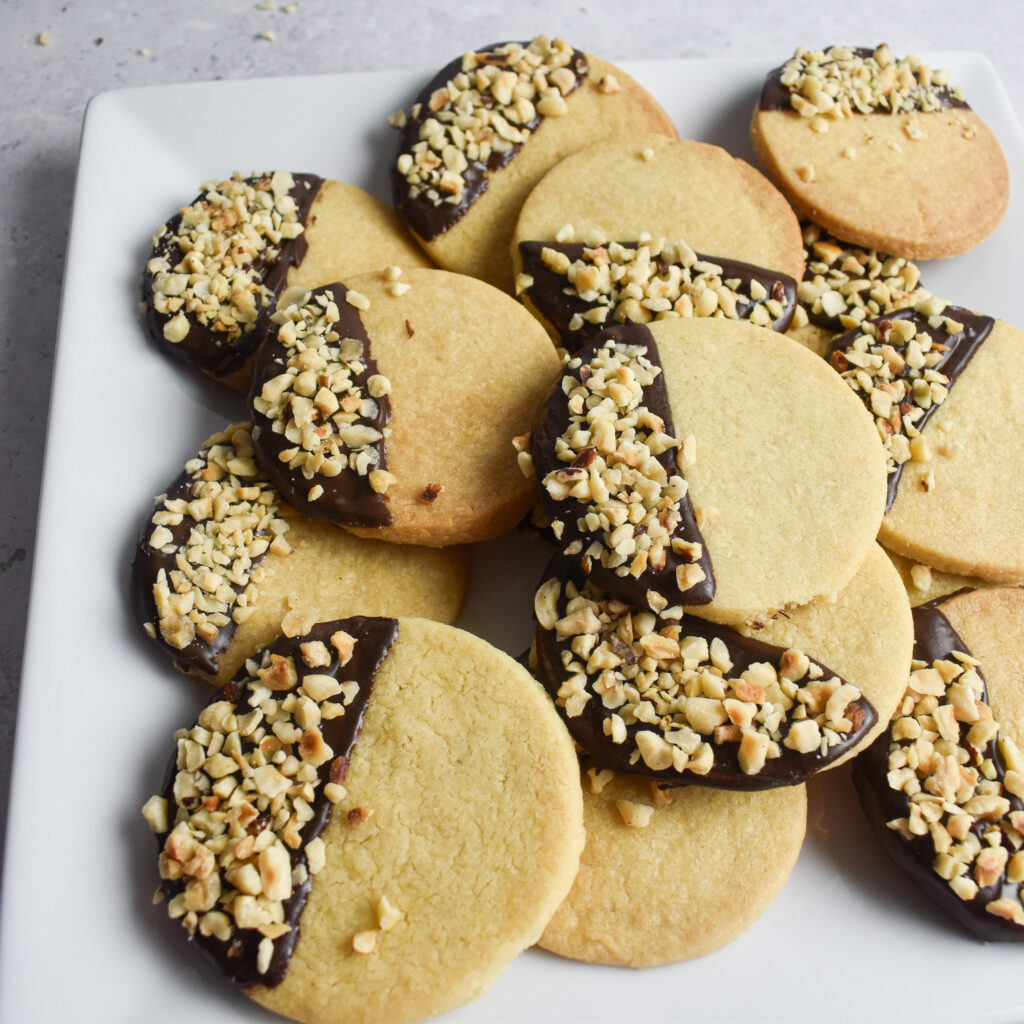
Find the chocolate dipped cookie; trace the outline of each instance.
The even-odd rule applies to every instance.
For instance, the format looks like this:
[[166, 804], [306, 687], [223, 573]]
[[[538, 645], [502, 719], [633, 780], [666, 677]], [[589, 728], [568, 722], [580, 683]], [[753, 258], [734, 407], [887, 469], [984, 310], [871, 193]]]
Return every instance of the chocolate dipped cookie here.
[[157, 501], [141, 532], [131, 571], [131, 599], [136, 619], [162, 652], [180, 668], [223, 686], [251, 655], [281, 634], [296, 635], [326, 616], [341, 617], [359, 610], [372, 614], [415, 615], [452, 623], [460, 611], [468, 577], [468, 553], [463, 548], [429, 549], [360, 538], [296, 514], [254, 464], [250, 425], [241, 423], [212, 436]]
[[801, 212], [838, 237], [861, 246], [915, 259], [946, 257], [965, 252], [987, 237], [1001, 221], [1008, 203], [1009, 175], [1005, 157], [991, 130], [969, 106], [945, 71], [932, 69], [913, 55], [899, 60], [885, 43], [873, 49], [835, 46], [823, 51], [799, 47], [791, 59], [768, 74], [750, 127], [754, 149], [767, 174]]
[[877, 320], [868, 320], [835, 341], [829, 357], [832, 365], [871, 412], [886, 449], [889, 474], [887, 510], [878, 539], [896, 553], [946, 573], [1007, 583], [1024, 582], [1024, 484], [1019, 469], [1024, 422], [1024, 401], [1018, 383], [1024, 373], [1024, 332], [1004, 322], [931, 298]]
[[162, 350], [239, 391], [248, 390], [251, 358], [265, 335], [278, 296], [288, 285], [307, 286], [395, 264], [409, 267], [432, 265], [412, 240], [389, 207], [357, 187], [312, 175], [277, 172], [205, 182], [199, 195], [157, 231], [143, 278], [143, 302], [148, 330]]
[[408, 111], [393, 116], [392, 121], [402, 132], [391, 171], [395, 208], [434, 261], [446, 269], [477, 276], [510, 293], [514, 282], [508, 256], [516, 217], [531, 188], [554, 164], [598, 139], [622, 133], [655, 132], [675, 138], [675, 127], [653, 97], [628, 75], [602, 59], [577, 50], [563, 40], [539, 36], [527, 43], [507, 42], [468, 52], [445, 67], [427, 84]]
[[734, 625], [766, 619], [780, 608], [838, 594], [858, 570], [872, 545], [885, 502], [885, 457], [869, 415], [823, 362], [797, 343], [764, 328], [725, 319], [682, 318], [611, 329], [569, 360], [533, 431], [532, 449], [540, 499], [557, 544], [611, 596], [658, 611], [672, 605], [690, 606], [705, 618]]
[[785, 330], [793, 316], [796, 284], [805, 272], [799, 223], [785, 199], [761, 173], [717, 146], [636, 132], [597, 142], [561, 162], [537, 183], [518, 216], [513, 247], [517, 294], [561, 343], [573, 349], [602, 326], [675, 317], [712, 316], [749, 320], [760, 326]]
[[572, 883], [583, 841], [578, 768], [569, 738], [534, 679], [510, 658], [471, 635], [427, 620], [359, 618], [320, 623], [255, 655], [200, 713], [196, 725], [176, 733], [177, 748], [161, 793], [149, 799], [143, 812], [157, 836], [162, 891], [167, 913], [184, 928], [193, 944], [251, 999], [289, 1018], [310, 1022], [408, 1022], [431, 1017], [478, 997], [524, 947], [534, 942]]
[[[706, 621], [677, 607], [656, 612], [609, 597], [564, 556], [557, 556], [547, 569], [535, 600], [537, 673], [589, 763], [602, 770], [645, 777], [663, 786], [694, 785], [752, 791], [797, 784], [863, 750], [884, 728], [901, 695], [910, 658], [912, 635], [910, 607], [896, 572], [876, 544], [855, 577], [834, 601], [818, 600], [742, 630]], [[888, 630], [871, 629], [877, 616], [885, 619]]]
[[987, 941], [1024, 939], [1024, 760], [1018, 745], [1024, 735], [1024, 589], [991, 588], [962, 592], [916, 607], [914, 661], [903, 697], [886, 733], [855, 764], [854, 777], [864, 810], [883, 848], [923, 891], [965, 929]]
[[515, 300], [480, 280], [444, 271], [420, 269], [403, 273], [375, 273], [351, 278], [346, 282], [287, 293], [275, 317], [276, 335], [262, 348], [254, 372], [252, 395], [255, 456], [283, 496], [303, 514], [339, 525], [361, 535], [398, 542], [439, 546], [486, 539], [513, 527], [531, 506], [532, 484], [521, 472], [510, 438], [527, 433], [535, 411], [557, 375], [559, 360], [544, 331]]

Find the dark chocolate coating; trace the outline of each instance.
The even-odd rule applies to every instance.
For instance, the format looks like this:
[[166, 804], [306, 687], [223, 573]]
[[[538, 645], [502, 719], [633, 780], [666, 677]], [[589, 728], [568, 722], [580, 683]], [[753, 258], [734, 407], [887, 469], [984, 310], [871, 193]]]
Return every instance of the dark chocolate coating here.
[[[890, 859], [962, 927], [986, 941], [1024, 941], [1024, 928], [987, 912], [984, 905], [993, 900], [1006, 897], [1020, 901], [1022, 886], [1002, 878], [996, 885], [980, 889], [973, 900], [962, 900], [934, 870], [935, 851], [930, 834], [907, 840], [886, 825], [887, 821], [908, 817], [910, 801], [902, 791], [892, 790], [887, 781], [889, 751], [891, 740], [890, 730], [886, 730], [854, 763], [852, 775], [863, 810], [876, 837]], [[948, 595], [913, 609], [915, 640], [913, 658], [929, 663], [946, 658], [951, 652], [972, 653], [941, 610], [941, 604], [957, 595]], [[1006, 772], [994, 740], [983, 749], [982, 756], [992, 758], [1000, 782]], [[978, 837], [992, 826], [991, 822], [975, 823], [971, 829]], [[1024, 810], [1024, 803], [1004, 790], [1014, 810]], [[976, 667], [983, 682], [983, 702], [989, 702], [981, 667]], [[988, 844], [982, 839], [982, 848]]]
[[[576, 294], [565, 277], [549, 269], [541, 258], [542, 249], [549, 248], [565, 254], [571, 262], [580, 259], [586, 246], [581, 243], [566, 243], [527, 241], [519, 243], [524, 272], [534, 279], [526, 293], [543, 317], [556, 329], [562, 346], [574, 353], [608, 328], [604, 325], [585, 323], [577, 331], [570, 330], [569, 324], [575, 314], [582, 314], [595, 306]], [[783, 315], [772, 321], [772, 329], [782, 333], [789, 328], [796, 308], [796, 282], [788, 275], [749, 264], [697, 253], [698, 259], [722, 266], [722, 279], [739, 278], [743, 287], [754, 279], [764, 285], [769, 296], [777, 298], [784, 306]], [[762, 302], [751, 300], [736, 303], [740, 318], [746, 318], [752, 308]], [[637, 242], [621, 242], [623, 248], [637, 248]]]
[[[706, 579], [684, 592], [679, 591], [675, 575], [677, 566], [690, 563], [667, 548], [665, 567], [659, 570], [647, 569], [639, 577], [618, 575], [614, 570], [603, 567], [598, 560], [582, 555], [588, 575], [605, 591], [633, 604], [647, 604], [647, 590], [653, 590], [666, 596], [670, 604], [696, 605], [709, 603], [714, 598], [715, 584], [711, 559], [697, 524], [692, 504], [687, 493], [680, 502], [681, 522], [675, 534], [703, 546], [698, 563], [704, 571]], [[548, 473], [567, 468], [555, 458], [555, 442], [567, 427], [570, 417], [560, 378], [540, 413], [532, 433], [532, 445], [541, 507], [550, 520], [563, 520], [564, 528], [560, 543], [562, 549], [577, 539], [582, 541], [584, 554], [591, 541], [601, 540], [600, 535], [581, 531], [576, 524], [583, 506], [573, 498], [555, 502], [541, 483]], [[584, 361], [577, 369], [566, 372], [578, 379], [598, 350], [609, 340], [626, 345], [646, 346], [646, 359], [660, 367], [660, 358], [655, 340], [645, 325], [629, 324], [607, 329], [576, 354]], [[663, 420], [665, 433], [673, 434], [674, 428], [663, 371], [644, 392], [644, 401], [648, 408]], [[673, 448], [656, 456], [669, 477], [680, 475]]]
[[[672, 785], [692, 784], [732, 790], [757, 791], [800, 783], [837, 760], [860, 741], [877, 722], [877, 713], [868, 700], [862, 697], [851, 704], [861, 712], [855, 729], [823, 755], [818, 751], [805, 755], [781, 746], [780, 757], [767, 759], [761, 771], [753, 775], [745, 774], [738, 764], [738, 743], [715, 745], [710, 737], [704, 737], [714, 749], [714, 767], [704, 776], [672, 769], [652, 770], [641, 759], [631, 765], [630, 756], [635, 747], [635, 735], [643, 726], [627, 726], [627, 741], [616, 745], [603, 731], [603, 723], [613, 712], [605, 708], [599, 698], [591, 697], [578, 717], [568, 717], [562, 707], [555, 704], [572, 736], [599, 769], [609, 769], [617, 773], [639, 775]], [[727, 647], [733, 666], [726, 678], [739, 677], [752, 663], [766, 661], [777, 665], [785, 649], [743, 635], [728, 627], [685, 614], [679, 621], [686, 635], [721, 639]], [[571, 637], [564, 639], [538, 625], [535, 634], [539, 679], [554, 700], [566, 677], [561, 652], [571, 651]], [[560, 554], [549, 565], [542, 579], [572, 580], [581, 590], [586, 580], [578, 567]], [[810, 662], [823, 670], [823, 678], [842, 677], [811, 657]], [[564, 616], [566, 603], [564, 588], [559, 603], [559, 614]]]
[[[271, 430], [271, 421], [253, 408], [253, 400], [261, 394], [264, 383], [283, 372], [288, 362], [288, 350], [275, 334], [269, 336], [255, 358], [249, 402], [253, 424], [253, 440], [257, 461], [267, 477], [287, 502], [308, 517], [342, 525], [362, 527], [377, 527], [391, 524], [392, 518], [385, 496], [372, 490], [368, 477], [348, 467], [333, 478], [319, 475], [307, 480], [298, 469], [293, 471], [278, 457], [280, 453], [295, 446], [283, 435]], [[351, 338], [362, 342], [364, 371], [352, 377], [357, 387], [364, 388], [367, 380], [379, 371], [372, 357], [370, 340], [357, 310], [344, 300], [348, 290], [343, 283], [318, 286], [313, 293], [316, 297], [328, 292], [336, 305], [341, 316], [332, 329], [342, 338]], [[359, 418], [354, 422], [383, 431], [390, 418], [390, 400], [386, 395], [375, 399], [378, 411], [372, 419]], [[385, 441], [383, 437], [372, 446], [378, 453], [376, 468], [384, 470], [387, 466]], [[314, 501], [307, 500], [308, 491], [315, 483], [323, 486], [323, 494]]]
[[[769, 72], [766, 77], [758, 103], [759, 110], [768, 111], [793, 111], [790, 99], [791, 91], [781, 84], [781, 75], [784, 65], [780, 65]], [[948, 88], [943, 87], [935, 90], [940, 107], [947, 108], [970, 109], [966, 102], [954, 96]], [[853, 53], [865, 60], [875, 53], [875, 48], [852, 47]], [[875, 108], [870, 113], [877, 114], [891, 114], [890, 110], [883, 108]], [[822, 48], [826, 53], [833, 47], [829, 45]]]
[[[157, 312], [153, 305], [154, 296], [152, 275], [146, 269], [143, 275], [142, 298], [146, 308], [145, 319], [150, 334], [161, 349], [189, 365], [215, 377], [225, 377], [240, 369], [256, 350], [268, 332], [276, 298], [285, 289], [288, 270], [300, 264], [308, 251], [308, 243], [304, 232], [294, 239], [283, 239], [278, 244], [279, 254], [271, 263], [258, 259], [255, 264], [263, 282], [271, 293], [272, 298], [261, 307], [257, 318], [234, 342], [229, 342], [225, 334], [203, 324], [192, 313], [185, 313], [191, 328], [182, 343], [171, 343], [163, 336], [163, 328], [171, 317]], [[299, 222], [306, 226], [312, 205], [318, 194], [324, 179], [314, 174], [292, 174], [296, 185], [290, 194], [296, 203]], [[165, 257], [172, 267], [180, 263], [184, 255], [172, 240], [179, 229], [182, 217], [180, 212], [166, 222], [165, 234], [154, 246], [149, 258]], [[205, 193], [201, 193], [188, 206], [201, 201]]]
[[[913, 320], [921, 332], [922, 328], [949, 349], [934, 368], [949, 378], [948, 388], [952, 388], [979, 347], [989, 334], [995, 322], [993, 318], [972, 312], [962, 307], [947, 305], [942, 313], [963, 325], [963, 330], [953, 335], [946, 334], [942, 328], [936, 330], [929, 327], [927, 316], [910, 308], [902, 309], [870, 321], [877, 325], [890, 321], [905, 319]], [[859, 326], [835, 339], [828, 350], [827, 359], [834, 368], [836, 353], [843, 351], [863, 332]], [[889, 474], [886, 508], [886, 514], [894, 503], [904, 464], [897, 464], [896, 471]], [[920, 431], [941, 405], [932, 403], [914, 425]]]
[[[424, 121], [433, 115], [428, 106], [429, 98], [462, 71], [461, 55], [441, 69], [428, 83], [414, 101], [422, 106], [419, 117], [410, 117], [402, 131], [391, 165], [392, 195], [394, 207], [405, 222], [420, 238], [429, 241], [445, 233], [460, 220], [487, 188], [489, 176], [507, 165], [523, 146], [518, 143], [504, 152], [492, 152], [487, 161], [471, 161], [462, 175], [465, 184], [458, 203], [443, 202], [435, 204], [424, 196], [411, 196], [409, 183], [396, 167], [398, 157], [405, 152], [411, 152], [413, 146], [419, 139], [419, 130]], [[574, 50], [571, 62], [567, 65], [576, 78], [575, 90], [589, 71], [586, 58], [582, 52]], [[544, 120], [541, 114], [520, 126], [536, 132]], [[507, 43], [493, 43], [475, 52], [490, 52]]]
[[[136, 553], [131, 566], [129, 590], [132, 609], [138, 622], [142, 625], [152, 624], [159, 630], [157, 609], [153, 591], [160, 569], [164, 569], [168, 575], [176, 568], [176, 553], [166, 554], [149, 546], [148, 539], [154, 527], [149, 512], [140, 532]], [[213, 677], [219, 672], [219, 657], [230, 643], [237, 629], [237, 625], [232, 618], [227, 624], [218, 628], [217, 637], [211, 645], [197, 635], [183, 649], [178, 649], [165, 642], [158, 634], [152, 639], [164, 655], [170, 655], [175, 665], [183, 672], [197, 671]], [[167, 490], [168, 500], [182, 499], [192, 501], [193, 475], [184, 470]], [[170, 531], [176, 550], [184, 546], [196, 521], [185, 512], [179, 525], [165, 527]], [[254, 566], [261, 563], [266, 554], [252, 560]], [[243, 589], [233, 584], [236, 593]]]
[[[314, 814], [301, 831], [301, 849], [289, 851], [292, 868], [306, 863], [305, 846], [322, 833], [331, 817], [332, 805], [324, 795], [324, 786], [333, 773], [336, 780], [343, 779], [360, 731], [376, 674], [398, 636], [398, 620], [385, 618], [356, 617], [317, 624], [308, 634], [292, 638], [280, 637], [269, 649], [274, 653], [294, 658], [296, 665], [302, 665], [300, 644], [312, 640], [322, 641], [331, 653], [331, 665], [315, 669], [317, 673], [359, 682], [358, 693], [341, 716], [321, 722], [322, 739], [334, 750], [334, 758], [319, 768], [320, 781], [313, 805]], [[301, 932], [300, 920], [313, 879], [307, 874], [307, 879], [285, 902], [285, 919], [292, 930], [274, 941], [274, 950], [269, 969], [261, 974], [256, 967], [261, 934], [253, 929], [237, 929], [228, 942], [196, 933], [190, 938], [225, 976], [240, 986], [259, 985], [273, 988], [283, 980]], [[247, 674], [244, 666], [231, 682], [211, 698], [209, 704], [226, 699], [237, 706], [243, 703], [248, 693]], [[330, 637], [340, 629], [356, 639], [351, 660], [339, 667], [337, 653], [330, 644]], [[175, 808], [173, 789], [177, 770], [175, 753], [169, 763], [162, 791], [171, 809]], [[184, 880], [163, 880], [160, 887], [168, 901], [186, 888]], [[251, 832], [263, 827], [259, 817], [250, 827]], [[167, 833], [156, 836], [161, 852]], [[330, 700], [341, 702], [340, 696]]]

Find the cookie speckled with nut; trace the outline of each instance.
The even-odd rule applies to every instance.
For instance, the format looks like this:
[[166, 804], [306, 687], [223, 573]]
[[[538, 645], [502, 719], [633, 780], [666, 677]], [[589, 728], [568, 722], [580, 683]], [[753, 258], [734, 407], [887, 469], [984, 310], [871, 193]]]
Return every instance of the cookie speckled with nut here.
[[[584, 839], [578, 765], [570, 738], [547, 697], [525, 669], [475, 635], [420, 618], [357, 617], [317, 624], [256, 654], [188, 727], [175, 733], [176, 749], [162, 786], [142, 812], [157, 837], [163, 906], [154, 908], [152, 926], [180, 931], [250, 998], [284, 1017], [314, 1023], [363, 1020], [405, 1024], [433, 1017], [478, 997], [520, 951], [533, 943], [572, 885]], [[463, 947], [460, 958], [437, 958], [438, 947]]]
[[228, 376], [249, 358], [263, 338], [262, 330], [284, 284], [288, 268], [300, 263], [307, 249], [304, 235], [306, 220], [323, 181], [318, 176], [278, 172], [206, 182], [199, 196], [159, 229], [153, 240], [153, 251], [144, 275], [143, 296], [150, 333], [165, 350], [216, 377]]
[[752, 142], [763, 168], [798, 210], [837, 236], [854, 244], [914, 259], [947, 257], [969, 250], [992, 232], [1001, 220], [1008, 204], [1009, 176], [1005, 157], [991, 130], [969, 106], [945, 69], [933, 69], [914, 55], [897, 59], [885, 43], [873, 49], [835, 46], [823, 51], [799, 47], [788, 62], [768, 73], [751, 124]]
[[402, 133], [391, 168], [393, 200], [397, 210], [432, 257], [443, 267], [482, 278], [511, 292], [510, 245], [516, 214], [534, 183], [561, 159], [596, 139], [626, 131], [650, 131], [676, 135], [671, 121], [654, 99], [629, 76], [597, 57], [578, 51], [563, 39], [538, 36], [528, 42], [503, 42], [468, 52], [443, 68], [424, 88], [408, 111], [399, 111], [389, 119]]
[[311, 286], [395, 264], [411, 267], [432, 266], [389, 206], [355, 186], [310, 175], [278, 172], [206, 182], [200, 195], [158, 231], [143, 282], [144, 310], [150, 333], [164, 351], [241, 392], [249, 388], [251, 358], [268, 331], [268, 319], [281, 292], [288, 286]]

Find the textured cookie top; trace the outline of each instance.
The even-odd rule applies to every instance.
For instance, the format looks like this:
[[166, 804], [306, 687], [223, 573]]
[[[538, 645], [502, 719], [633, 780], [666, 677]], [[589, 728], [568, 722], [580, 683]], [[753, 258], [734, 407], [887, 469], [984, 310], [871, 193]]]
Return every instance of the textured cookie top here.
[[655, 322], [647, 326], [657, 342], [677, 436], [694, 440], [685, 468], [689, 496], [715, 574], [716, 598], [696, 614], [732, 625], [764, 618], [782, 607], [839, 593], [858, 570], [873, 543], [885, 504], [885, 456], [868, 412], [824, 361], [785, 336], [745, 323], [712, 317]]
[[367, 301], [358, 312], [382, 375], [391, 383], [391, 418], [385, 443], [387, 455], [387, 503], [394, 523], [380, 527], [348, 527], [363, 536], [436, 546], [486, 539], [514, 526], [528, 512], [534, 483], [521, 473], [510, 439], [528, 432], [531, 421], [558, 372], [559, 360], [544, 329], [512, 297], [476, 279], [440, 270], [406, 270], [397, 281], [380, 272], [348, 279], [349, 288]]
[[[887, 510], [893, 505], [904, 465], [909, 462], [928, 463], [933, 455], [927, 441], [920, 433], [927, 421], [948, 396], [950, 388], [992, 329], [993, 320], [931, 297], [919, 302], [916, 308], [896, 311], [887, 318], [867, 321], [835, 342], [828, 360], [872, 413], [886, 450], [889, 476]], [[926, 489], [933, 485], [925, 478]]]
[[705, 604], [714, 597], [714, 578], [675, 455], [681, 443], [671, 435], [672, 421], [655, 341], [644, 327], [638, 325], [615, 332], [607, 332], [566, 364], [566, 371], [545, 406], [532, 438], [533, 463], [538, 476], [540, 500], [558, 545], [611, 593], [633, 602], [663, 608], [668, 603]]
[[770, 73], [761, 97], [761, 109], [791, 109], [808, 118], [820, 116], [837, 119], [856, 113], [897, 113], [967, 106], [958, 87], [949, 87], [949, 70], [931, 68], [914, 55], [899, 59], [893, 56], [887, 43], [873, 49], [833, 46], [826, 50], [810, 50], [802, 45], [783, 66]]
[[[526, 296], [563, 345], [572, 352], [609, 325], [626, 322], [647, 323], [653, 320], [695, 316], [714, 316], [745, 320], [783, 332], [789, 327], [795, 308], [795, 282], [786, 275], [736, 261], [696, 254], [685, 241], [652, 240], [645, 231], [637, 241], [621, 243], [593, 236], [584, 243], [560, 242], [520, 242], [522, 269], [516, 280], [517, 295]], [[573, 235], [570, 224], [559, 234]]]
[[150, 332], [164, 348], [215, 375], [230, 372], [262, 339], [260, 328], [285, 282], [288, 267], [299, 264], [307, 248], [303, 236], [306, 220], [323, 181], [317, 176], [280, 171], [205, 183], [199, 196], [157, 231], [143, 281], [143, 295]]
[[[301, 935], [288, 975], [278, 988], [254, 987], [247, 994], [291, 1019], [324, 1022], [342, 1018], [386, 1024], [425, 1020], [482, 994], [512, 959], [534, 942], [572, 884], [584, 839], [578, 763], [569, 736], [543, 690], [521, 665], [472, 634], [420, 619], [400, 619], [398, 640], [379, 670], [339, 802], [322, 837], [328, 852], [324, 868], [316, 875], [301, 925]], [[390, 928], [380, 918], [381, 897], [397, 912]]]
[[[1024, 758], [1011, 735], [1002, 732], [989, 700], [982, 662], [975, 658], [953, 623], [960, 621], [983, 637], [992, 630], [1009, 631], [1019, 644], [1022, 610], [1021, 594], [1002, 590], [961, 594], [926, 604], [914, 610], [916, 639], [912, 667], [905, 694], [888, 731], [856, 765], [855, 775], [865, 808], [889, 853], [964, 926], [989, 940], [1024, 938]], [[1010, 687], [1004, 698], [1015, 709], [1019, 695]]]
[[798, 783], [823, 768], [857, 744], [876, 723], [876, 712], [858, 689], [796, 647], [785, 650], [667, 607], [660, 614], [607, 597], [564, 558], [549, 566], [535, 602], [538, 659], [542, 679], [559, 706], [574, 737], [599, 768], [646, 775], [660, 780], [696, 782], [725, 788], [758, 789]]
[[300, 919], [313, 876], [324, 867], [326, 852], [320, 836], [330, 818], [331, 806], [346, 796], [343, 784], [377, 670], [397, 637], [397, 620], [355, 618], [319, 624], [302, 636], [282, 639], [247, 662], [245, 667], [201, 713], [194, 727], [176, 732], [177, 751], [162, 795], [150, 798], [142, 812], [160, 841], [160, 874], [168, 911], [228, 977], [242, 985], [277, 985], [283, 980], [298, 938]]
[[575, 885], [546, 928], [539, 945], [555, 954], [587, 962], [642, 968], [694, 959], [726, 945], [757, 920], [786, 883], [800, 852], [807, 822], [806, 786], [790, 786], [753, 794], [682, 785], [652, 794], [649, 781], [621, 775], [605, 782], [606, 771], [584, 783], [586, 842]]
[[537, 183], [520, 212], [516, 227], [514, 257], [517, 271], [521, 270], [520, 244], [524, 242], [588, 243], [592, 239], [637, 242], [641, 237], [685, 240], [689, 248], [713, 260], [726, 259], [740, 261], [800, 279], [805, 268], [798, 220], [783, 197], [763, 175], [717, 146], [635, 131], [593, 143], [556, 165]]
[[802, 227], [807, 265], [805, 274], [797, 289], [798, 298], [809, 322], [835, 333], [842, 333], [857, 327], [864, 319], [881, 316], [902, 308], [915, 306], [932, 296], [919, 285], [920, 271], [916, 263], [902, 257], [850, 244], [837, 239], [812, 221], [802, 221]]
[[388, 472], [384, 445], [390, 413], [391, 381], [377, 370], [369, 338], [356, 310], [369, 304], [363, 295], [338, 283], [310, 291], [289, 288], [272, 317], [278, 332], [261, 350], [253, 372], [253, 388], [250, 398], [254, 414], [254, 439], [258, 458], [285, 498], [308, 515], [345, 525], [378, 526], [392, 522], [384, 496], [392, 478]]
[[180, 667], [215, 674], [219, 655], [229, 643], [237, 625], [251, 616], [263, 574], [260, 564], [269, 550], [284, 554], [290, 550], [285, 535], [289, 524], [280, 516], [281, 498], [255, 464], [249, 424], [242, 422], [210, 437], [166, 493], [157, 498], [149, 523], [144, 528], [132, 569], [132, 597], [135, 613], [148, 635], [169, 652]]
[[428, 240], [446, 231], [459, 220], [488, 186], [488, 175], [506, 165], [546, 117], [562, 117], [569, 111], [564, 98], [577, 87], [589, 70], [585, 56], [562, 40], [539, 36], [527, 44], [511, 42], [471, 51], [445, 67], [428, 85], [407, 116], [401, 111], [391, 122], [402, 129], [402, 138], [393, 171], [394, 205], [417, 234]]

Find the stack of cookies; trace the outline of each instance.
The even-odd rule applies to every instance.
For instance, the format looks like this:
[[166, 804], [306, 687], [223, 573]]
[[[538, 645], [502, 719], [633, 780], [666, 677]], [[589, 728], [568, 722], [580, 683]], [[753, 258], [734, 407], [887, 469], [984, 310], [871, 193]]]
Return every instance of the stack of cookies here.
[[[763, 912], [789, 877], [805, 836], [807, 780], [851, 758], [875, 827], [987, 936], [1021, 937], [1024, 762], [1013, 743], [1019, 700], [995, 666], [991, 701], [977, 663], [1024, 624], [1016, 589], [983, 589], [948, 606], [978, 627], [916, 650], [911, 606], [961, 584], [1024, 583], [1024, 495], [1014, 471], [1024, 413], [1013, 383], [1024, 350], [1018, 330], [926, 292], [913, 259], [955, 255], [984, 240], [1005, 210], [1007, 173], [997, 142], [942, 74], [879, 49], [800, 50], [767, 78], [751, 129], [766, 176], [714, 145], [679, 138], [661, 106], [623, 71], [556, 38], [473, 50], [441, 70], [394, 123], [401, 136], [391, 167], [394, 211], [348, 184], [283, 170], [210, 182], [157, 233], [143, 280], [147, 324], [158, 346], [246, 397], [240, 416], [200, 446], [145, 519], [132, 572], [133, 609], [162, 655], [220, 688], [176, 741], [165, 781], [143, 812], [158, 838], [162, 898], [195, 943], [254, 1000], [297, 1020], [417, 1021], [476, 998], [519, 951], [534, 943], [574, 960], [643, 967], [698, 957], [731, 941]], [[518, 527], [552, 555], [536, 589], [530, 670], [453, 623], [462, 608], [470, 549]]]

